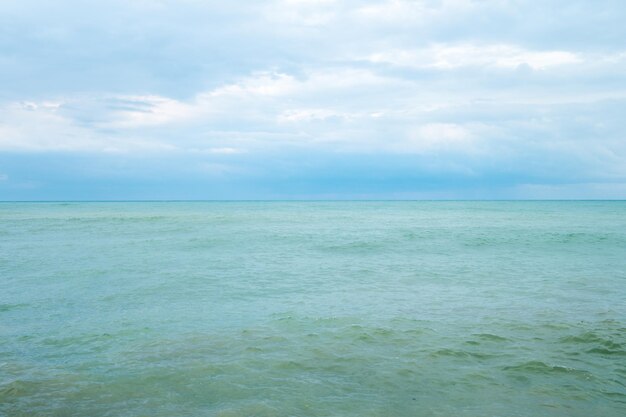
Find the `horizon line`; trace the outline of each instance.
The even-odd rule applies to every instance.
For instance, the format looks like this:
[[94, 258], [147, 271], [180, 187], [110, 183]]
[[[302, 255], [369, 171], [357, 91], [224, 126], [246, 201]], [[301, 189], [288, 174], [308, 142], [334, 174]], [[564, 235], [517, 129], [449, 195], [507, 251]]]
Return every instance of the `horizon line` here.
[[492, 199], [122, 199], [100, 200], [96, 199], [92, 200], [0, 200], [0, 203], [180, 203], [184, 202], [213, 203], [236, 202], [240, 203], [249, 202], [569, 202], [624, 202], [626, 199], [617, 198], [599, 199], [586, 199], [582, 198], [576, 199], [505, 199], [507, 198], [499, 199], [496, 198]]

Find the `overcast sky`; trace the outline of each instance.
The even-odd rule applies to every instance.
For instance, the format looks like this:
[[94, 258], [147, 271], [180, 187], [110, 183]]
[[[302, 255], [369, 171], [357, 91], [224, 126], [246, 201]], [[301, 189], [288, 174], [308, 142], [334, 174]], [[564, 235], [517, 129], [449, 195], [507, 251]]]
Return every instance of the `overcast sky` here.
[[5, 0], [0, 3], [0, 200], [219, 199], [307, 199], [626, 198], [626, 1], [523, 0], [285, 0], [265, 1], [159, 0], [57, 1]]

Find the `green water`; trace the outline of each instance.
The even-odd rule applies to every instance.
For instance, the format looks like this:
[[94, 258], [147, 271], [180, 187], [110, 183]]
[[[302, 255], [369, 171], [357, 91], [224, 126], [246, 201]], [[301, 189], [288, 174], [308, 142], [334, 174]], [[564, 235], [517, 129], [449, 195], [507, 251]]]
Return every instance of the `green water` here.
[[248, 203], [0, 203], [0, 416], [442, 416], [625, 416], [626, 408], [626, 202], [348, 202]]

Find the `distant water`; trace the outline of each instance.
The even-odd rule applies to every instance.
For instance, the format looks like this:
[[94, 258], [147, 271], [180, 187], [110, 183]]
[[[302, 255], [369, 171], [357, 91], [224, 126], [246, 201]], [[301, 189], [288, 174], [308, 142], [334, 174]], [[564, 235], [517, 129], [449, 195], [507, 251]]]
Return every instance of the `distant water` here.
[[0, 416], [160, 417], [197, 416], [442, 416], [539, 416], [622, 417], [626, 415], [626, 202], [250, 202], [232, 203], [0, 203]]

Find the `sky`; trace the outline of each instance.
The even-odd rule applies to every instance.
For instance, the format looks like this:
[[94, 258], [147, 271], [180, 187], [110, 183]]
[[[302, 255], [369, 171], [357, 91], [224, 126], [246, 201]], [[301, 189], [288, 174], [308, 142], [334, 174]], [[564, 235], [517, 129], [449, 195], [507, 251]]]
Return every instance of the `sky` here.
[[623, 0], [344, 0], [215, 1], [211, 0], [55, 0], [4, 0], [0, 2], [0, 200], [429, 199], [626, 199], [626, 4]]

